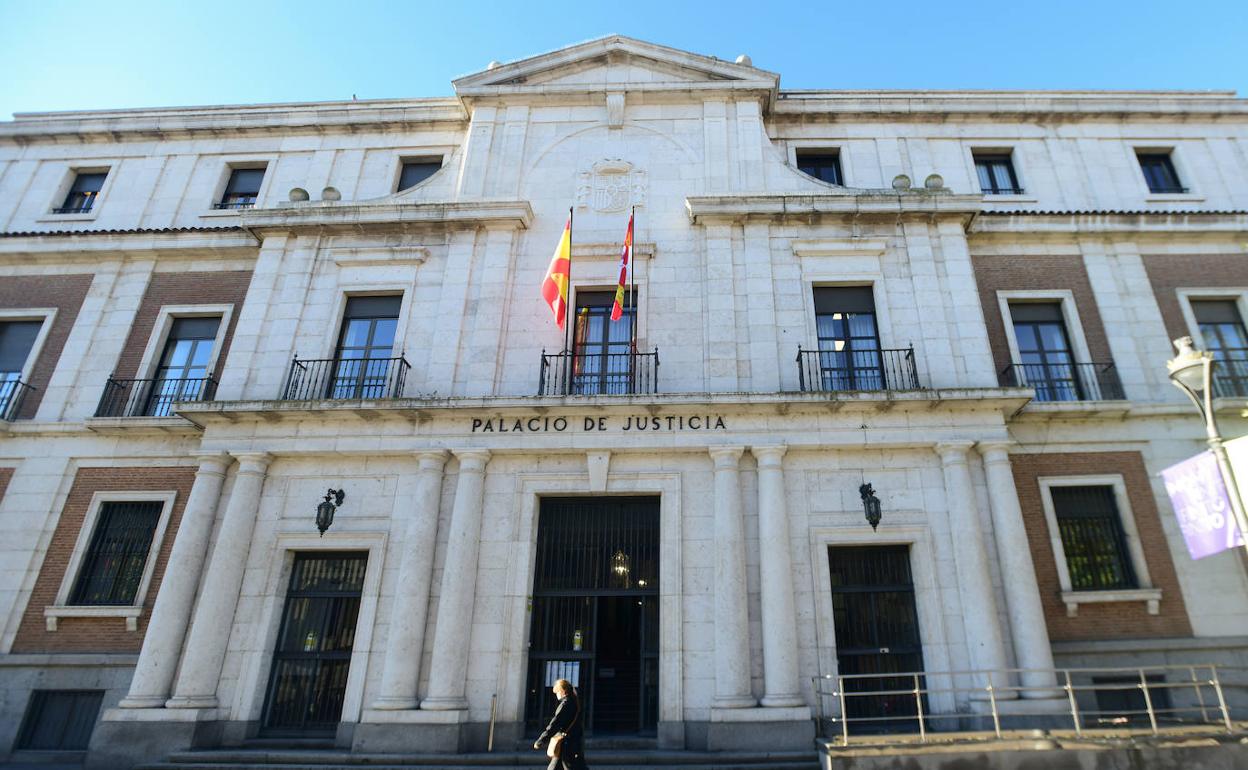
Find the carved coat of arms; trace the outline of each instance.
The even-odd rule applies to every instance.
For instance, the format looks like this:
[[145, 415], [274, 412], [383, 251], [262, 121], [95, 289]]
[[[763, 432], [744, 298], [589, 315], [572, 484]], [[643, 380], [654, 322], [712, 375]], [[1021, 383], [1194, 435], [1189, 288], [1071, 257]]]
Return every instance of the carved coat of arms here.
[[580, 172], [577, 189], [577, 208], [589, 208], [598, 212], [616, 212], [625, 210], [631, 206], [644, 204], [646, 192], [646, 172], [634, 169], [631, 163], [619, 159], [599, 161], [593, 165], [591, 171]]

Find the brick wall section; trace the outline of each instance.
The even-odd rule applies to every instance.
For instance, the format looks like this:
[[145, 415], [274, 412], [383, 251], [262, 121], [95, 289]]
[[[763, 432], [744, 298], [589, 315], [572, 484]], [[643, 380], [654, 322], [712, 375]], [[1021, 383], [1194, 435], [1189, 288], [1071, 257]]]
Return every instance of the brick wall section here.
[[1051, 256], [977, 256], [972, 259], [995, 364], [999, 375], [1011, 362], [1007, 338], [997, 296], [997, 291], [1024, 290], [1033, 291], [1068, 290], [1072, 293], [1090, 354], [1095, 362], [1111, 362], [1112, 358], [1104, 329], [1082, 258], [1074, 255], [1055, 255]]
[[161, 307], [167, 305], [234, 304], [234, 311], [222, 342], [213, 376], [219, 380], [249, 283], [252, 275], [251, 271], [217, 271], [213, 272], [189, 272], [155, 273], [150, 281], [115, 369], [119, 378], [146, 377], [149, 373], [138, 371], [144, 351], [149, 341]]
[[[1012, 454], [1011, 460], [1026, 529], [1032, 552], [1049, 632], [1053, 641], [1159, 637], [1190, 637], [1192, 631], [1143, 459], [1138, 452], [1113, 452], [1109, 453], [1036, 454]], [[1060, 596], [1061, 591], [1038, 479], [1042, 477], [1119, 474], [1123, 477], [1153, 586], [1162, 590], [1159, 615], [1149, 615], [1144, 602], [1080, 604], [1076, 618], [1069, 618]]]
[[33, 418], [93, 279], [91, 274], [69, 275], [9, 276], [0, 279], [0, 308], [7, 309], [40, 308], [56, 307], [58, 312], [31, 373], [29, 384], [36, 389], [25, 398], [17, 416], [22, 419]]
[[[195, 476], [195, 467], [137, 467], [133, 468], [85, 468], [79, 470], [67, 498], [14, 641], [12, 652], [40, 652], [63, 653], [93, 652], [138, 653], [185, 505]], [[46, 631], [45, 607], [53, 605], [93, 495], [96, 491], [171, 491], [178, 492], [139, 619], [137, 632], [126, 631], [125, 618], [60, 618], [57, 632]]]
[[1183, 315], [1176, 290], [1180, 288], [1198, 288], [1243, 287], [1248, 286], [1248, 260], [1242, 255], [1149, 255], [1142, 258], [1170, 339], [1189, 335], [1190, 331]]

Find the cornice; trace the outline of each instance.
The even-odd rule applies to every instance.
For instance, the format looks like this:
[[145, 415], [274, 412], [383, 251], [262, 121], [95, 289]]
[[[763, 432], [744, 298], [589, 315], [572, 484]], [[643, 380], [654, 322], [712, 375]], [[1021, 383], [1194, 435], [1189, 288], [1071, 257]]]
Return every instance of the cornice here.
[[348, 232], [392, 230], [403, 230], [414, 226], [439, 225], [454, 227], [507, 227], [527, 230], [533, 218], [532, 206], [526, 200], [484, 200], [431, 202], [423, 203], [388, 201], [383, 203], [316, 202], [280, 208], [253, 209], [242, 212], [240, 219], [243, 227], [256, 235], [309, 230], [324, 232]]
[[0, 263], [13, 259], [52, 254], [59, 258], [80, 255], [96, 260], [104, 253], [166, 255], [176, 253], [201, 252], [219, 258], [231, 256], [255, 257], [259, 242], [254, 235], [240, 227], [221, 227], [217, 228], [191, 228], [61, 231], [33, 231], [0, 233]]
[[751, 219], [782, 221], [792, 218], [807, 219], [813, 216], [848, 217], [894, 217], [923, 216], [956, 217], [968, 222], [980, 211], [982, 196], [918, 191], [912, 192], [899, 192], [892, 190], [852, 190], [842, 194], [818, 195], [775, 193], [736, 194], [712, 196], [691, 196], [686, 199], [686, 207], [691, 223], [733, 222]]
[[1248, 211], [1014, 211], [982, 211], [966, 228], [969, 234], [1026, 233], [1096, 234], [1130, 233], [1135, 234], [1163, 234], [1248, 233]]

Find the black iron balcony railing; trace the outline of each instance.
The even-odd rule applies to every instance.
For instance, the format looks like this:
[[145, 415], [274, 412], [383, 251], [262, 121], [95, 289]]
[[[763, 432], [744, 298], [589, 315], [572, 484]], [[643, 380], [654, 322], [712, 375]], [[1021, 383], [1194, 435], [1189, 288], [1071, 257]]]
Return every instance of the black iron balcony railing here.
[[838, 351], [825, 349], [804, 349], [799, 347], [797, 358], [800, 390], [805, 391], [859, 391], [914, 390], [920, 389], [913, 347], [902, 349]]
[[52, 213], [57, 214], [83, 214], [88, 213], [92, 210], [93, 204], [93, 200], [89, 200], [80, 205], [59, 207], [53, 208]]
[[213, 208], [217, 210], [229, 210], [248, 209], [254, 207], [256, 200], [256, 196], [241, 196], [243, 197], [227, 198], [213, 204]]
[[1024, 188], [1018, 187], [998, 187], [996, 188], [990, 188], [982, 189], [981, 192], [986, 195], [1021, 195], [1025, 192]]
[[1248, 349], [1221, 349], [1213, 353], [1216, 362], [1213, 374], [1213, 389], [1215, 397], [1224, 398], [1243, 398], [1248, 397]]
[[1186, 194], [1190, 192], [1189, 188], [1180, 186], [1162, 185], [1154, 187], [1150, 187], [1150, 194]]
[[27, 395], [36, 388], [18, 380], [0, 381], [0, 421], [12, 421], [17, 419]]
[[172, 414], [172, 405], [177, 402], [210, 401], [215, 398], [217, 383], [214, 378], [175, 378], [119, 379], [110, 376], [96, 411], [96, 417], [137, 417], [141, 416], [164, 417]]
[[657, 380], [659, 361], [657, 347], [652, 353], [637, 352], [574, 354], [567, 351], [551, 354], [542, 351], [539, 384], [539, 396], [590, 395], [619, 395], [650, 394], [658, 392]]
[[1007, 386], [1030, 387], [1035, 389], [1036, 394], [1035, 401], [1043, 402], [1124, 400], [1125, 396], [1114, 363], [1089, 363], [1051, 364], [1015, 364], [1006, 367], [1002, 374], [1003, 384]]
[[365, 358], [300, 359], [296, 356], [292, 362], [286, 385], [281, 396], [281, 400], [361, 399], [401, 398], [410, 365], [402, 356], [395, 358]]

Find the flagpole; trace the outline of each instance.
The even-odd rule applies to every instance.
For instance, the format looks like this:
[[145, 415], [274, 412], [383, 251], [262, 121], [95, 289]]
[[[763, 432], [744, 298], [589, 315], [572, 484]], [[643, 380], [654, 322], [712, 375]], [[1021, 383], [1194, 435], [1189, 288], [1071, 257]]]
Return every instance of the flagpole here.
[[572, 377], [574, 353], [573, 349], [572, 332], [574, 311], [571, 305], [573, 300], [572, 269], [572, 233], [574, 206], [569, 206], [568, 229], [569, 240], [568, 249], [567, 294], [564, 319], [565, 325], [565, 350], [567, 354], [567, 368], [565, 372], [565, 395], [570, 394], [572, 389]]
[[629, 247], [628, 264], [630, 281], [629, 298], [629, 303], [633, 313], [631, 321], [630, 347], [632, 353], [636, 353], [636, 342], [638, 318], [635, 301], [635, 277], [636, 243], [635, 205], [630, 210], [630, 221], [632, 241]]

